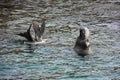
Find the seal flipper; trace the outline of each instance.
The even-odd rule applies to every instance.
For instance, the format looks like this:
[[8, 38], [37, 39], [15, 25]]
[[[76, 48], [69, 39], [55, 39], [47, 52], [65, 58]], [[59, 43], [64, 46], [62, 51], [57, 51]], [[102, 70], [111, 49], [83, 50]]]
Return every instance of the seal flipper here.
[[31, 26], [30, 24], [29, 30], [28, 28], [27, 32], [16, 34], [18, 35], [25, 38], [29, 41], [33, 42], [34, 41], [30, 33]]

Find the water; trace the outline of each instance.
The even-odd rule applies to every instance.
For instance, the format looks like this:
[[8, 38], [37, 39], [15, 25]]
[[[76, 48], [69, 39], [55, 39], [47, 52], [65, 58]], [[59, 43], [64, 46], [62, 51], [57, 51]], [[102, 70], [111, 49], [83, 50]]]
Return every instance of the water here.
[[[41, 79], [45, 80], [49, 79], [54, 80], [120, 80], [120, 0], [24, 0], [26, 1], [15, 0], [9, 1], [1, 0], [0, 7], [0, 79]], [[24, 43], [24, 39], [14, 34], [26, 31], [32, 21], [38, 21], [41, 25], [41, 21], [42, 17], [47, 19], [46, 24], [46, 30], [43, 38], [46, 39], [46, 43], [36, 44], [30, 44]], [[89, 28], [91, 32], [90, 40], [91, 40], [93, 54], [87, 56], [83, 58], [77, 55], [72, 49], [74, 47], [75, 41], [79, 33], [79, 28], [84, 26]]]

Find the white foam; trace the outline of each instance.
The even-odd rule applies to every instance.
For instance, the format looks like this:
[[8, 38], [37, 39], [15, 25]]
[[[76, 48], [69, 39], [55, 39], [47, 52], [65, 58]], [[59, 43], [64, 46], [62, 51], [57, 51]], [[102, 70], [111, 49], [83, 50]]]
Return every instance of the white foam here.
[[42, 44], [46, 43], [47, 39], [42, 39], [42, 41], [38, 41], [32, 42], [25, 42], [23, 43], [30, 44]]

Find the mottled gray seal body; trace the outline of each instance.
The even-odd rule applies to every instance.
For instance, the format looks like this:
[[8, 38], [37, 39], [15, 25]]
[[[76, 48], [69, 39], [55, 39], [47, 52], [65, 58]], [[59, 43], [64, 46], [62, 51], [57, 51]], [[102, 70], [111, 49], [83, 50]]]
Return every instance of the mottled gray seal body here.
[[84, 27], [86, 28], [81, 28], [80, 30], [80, 34], [77, 38], [74, 48], [74, 51], [79, 55], [84, 57], [85, 56], [89, 54], [90, 54], [90, 43], [88, 37], [89, 37], [89, 33], [90, 33], [88, 29], [89, 28]]
[[41, 27], [39, 27], [39, 23], [35, 21], [32, 23], [32, 26], [34, 30], [35, 34], [35, 39], [36, 41], [41, 40], [42, 40], [42, 37], [45, 30], [45, 21], [44, 19], [41, 25]]

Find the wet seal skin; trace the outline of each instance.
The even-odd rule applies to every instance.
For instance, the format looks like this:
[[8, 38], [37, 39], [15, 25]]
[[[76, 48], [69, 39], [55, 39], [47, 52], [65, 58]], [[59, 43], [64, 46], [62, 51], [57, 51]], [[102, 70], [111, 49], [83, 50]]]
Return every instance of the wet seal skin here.
[[39, 23], [35, 21], [32, 23], [32, 26], [34, 30], [35, 34], [35, 41], [40, 41], [38, 40], [42, 41], [42, 37], [45, 30], [45, 20], [47, 19], [42, 19], [42, 23], [40, 28], [39, 25]]
[[18, 35], [27, 39], [28, 41], [33, 42], [34, 41], [30, 33], [31, 25], [30, 25], [27, 31], [28, 32], [25, 32], [17, 34]]
[[73, 48], [75, 52], [79, 55], [83, 57], [89, 54], [90, 54], [90, 43], [88, 38], [90, 33], [88, 28], [86, 27], [80, 29], [80, 33], [78, 37], [77, 38], [74, 48]]
[[[16, 34], [18, 35], [25, 38], [29, 41], [31, 42], [38, 41], [42, 41], [42, 37], [45, 30], [45, 19], [42, 19], [42, 23], [40, 28], [39, 25], [39, 23], [35, 21], [33, 22], [32, 23], [27, 31], [22, 33]], [[32, 37], [30, 33], [31, 26], [32, 27], [33, 27], [35, 34], [35, 38]]]

